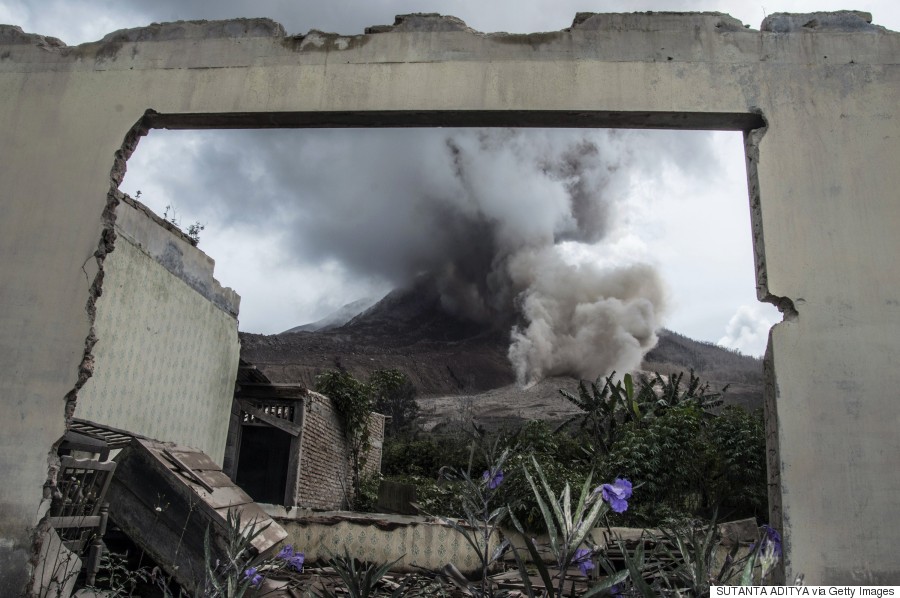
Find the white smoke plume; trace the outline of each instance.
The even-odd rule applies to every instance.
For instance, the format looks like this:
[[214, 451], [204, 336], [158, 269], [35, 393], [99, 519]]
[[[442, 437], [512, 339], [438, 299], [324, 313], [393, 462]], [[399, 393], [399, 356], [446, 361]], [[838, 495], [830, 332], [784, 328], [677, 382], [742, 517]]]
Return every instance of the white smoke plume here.
[[260, 131], [193, 133], [180, 153], [171, 147], [151, 153], [154, 159], [145, 165], [158, 188], [143, 192], [168, 193], [178, 205], [205, 209], [212, 227], [244, 227], [282, 244], [286, 261], [335, 265], [351, 279], [379, 281], [393, 287], [408, 286], [425, 272], [435, 279], [445, 308], [457, 315], [511, 331], [510, 358], [521, 383], [534, 382], [546, 376], [568, 374], [586, 377], [637, 368], [644, 353], [654, 346], [664, 295], [660, 279], [650, 266], [574, 263], [571, 248], [586, 248], [595, 254], [619, 227], [621, 200], [627, 193], [635, 163], [643, 163], [648, 171], [666, 160], [666, 155], [697, 156], [692, 152], [661, 150], [648, 143], [646, 155], [638, 157], [623, 150], [622, 134], [612, 131], [509, 129], [409, 129], [401, 130]]
[[614, 371], [628, 372], [638, 367], [645, 353], [656, 345], [660, 314], [664, 301], [663, 284], [656, 271], [646, 264], [635, 264], [607, 270], [593, 264], [569, 265], [561, 257], [556, 245], [521, 253], [510, 261], [510, 275], [516, 287], [521, 289], [520, 310], [527, 325], [514, 327], [509, 355], [521, 384], [536, 382], [547, 376], [568, 374], [588, 379]]
[[[615, 171], [596, 143], [578, 138], [561, 147], [543, 147], [524, 135], [507, 132], [501, 135], [482, 131], [477, 137], [457, 137], [449, 140], [457, 175], [466, 191], [463, 208], [475, 215], [493, 239], [489, 254], [480, 254], [472, 263], [491, 267], [472, 278], [463, 277], [453, 261], [439, 277], [445, 305], [474, 319], [497, 318], [508, 323], [510, 313], [517, 316], [512, 329], [509, 356], [520, 384], [530, 384], [552, 375], [572, 375], [589, 379], [615, 370], [628, 371], [638, 367], [645, 353], [655, 346], [664, 300], [663, 282], [650, 265], [642, 264], [605, 268], [593, 263], [572, 264], [565, 259], [564, 241], [593, 245], [602, 241], [610, 226], [610, 209], [616, 202], [609, 183]], [[496, 181], [495, 171], [509, 172], [515, 163], [522, 175], [506, 181]], [[509, 159], [510, 164], [496, 164]]]
[[718, 345], [737, 350], [747, 355], [762, 356], [766, 349], [769, 331], [774, 324], [764, 313], [761, 305], [741, 305], [729, 321], [726, 327], [725, 335], [718, 340]]

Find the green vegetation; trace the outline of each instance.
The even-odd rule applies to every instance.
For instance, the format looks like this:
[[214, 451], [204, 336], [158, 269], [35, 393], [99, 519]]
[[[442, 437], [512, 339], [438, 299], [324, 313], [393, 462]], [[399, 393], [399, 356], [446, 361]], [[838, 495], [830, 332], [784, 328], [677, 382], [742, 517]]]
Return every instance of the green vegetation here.
[[379, 413], [390, 418], [387, 423], [385, 432], [387, 436], [393, 436], [407, 432], [412, 429], [419, 412], [418, 406], [415, 400], [417, 391], [407, 375], [395, 369], [387, 370], [377, 370], [370, 375], [369, 383], [374, 395], [374, 410]]
[[[568, 483], [578, 488], [592, 471], [605, 479], [624, 477], [642, 483], [642, 491], [627, 514], [614, 515], [616, 525], [649, 527], [699, 517], [708, 519], [716, 511], [728, 519], [755, 517], [762, 522], [767, 514], [765, 443], [762, 414], [733, 406], [722, 407], [722, 393], [714, 392], [691, 372], [686, 378], [681, 373], [668, 378], [658, 375], [634, 381], [629, 374], [615, 382], [612, 376], [592, 382], [582, 382], [577, 395], [560, 391], [584, 412], [554, 430], [544, 422], [532, 421], [517, 429], [489, 434], [479, 428], [442, 434], [425, 434], [411, 429], [385, 440], [381, 470], [386, 477], [417, 486], [418, 503], [426, 513], [461, 516], [452, 482], [442, 478], [442, 472], [466, 470], [481, 471], [489, 467], [481, 452], [470, 450], [474, 443], [485, 442], [496, 443], [500, 450], [509, 450], [507, 469], [517, 473], [534, 458], [553, 487], [561, 487]], [[510, 475], [499, 492], [499, 498], [528, 529], [541, 530], [544, 522], [524, 476]]]
[[[580, 596], [708, 596], [710, 585], [750, 585], [768, 581], [781, 556], [781, 537], [766, 525], [752, 547], [735, 543], [725, 550], [716, 522], [718, 517], [763, 516], [766, 505], [764, 432], [761, 414], [730, 406], [721, 409], [721, 397], [691, 373], [685, 385], [683, 375], [614, 381], [613, 376], [581, 385], [578, 395], [564, 394], [585, 413], [557, 429], [533, 420], [515, 430], [490, 434], [476, 425], [450, 434], [428, 435], [414, 429], [409, 401], [414, 397], [408, 378], [390, 369], [361, 382], [341, 370], [319, 376], [317, 389], [331, 397], [339, 410], [353, 454], [358, 505], [372, 506], [378, 477], [359, 477], [369, 445], [369, 413], [379, 402], [410, 418], [394, 428], [384, 444], [383, 470], [386, 475], [416, 484], [421, 510], [436, 516], [460, 535], [480, 558], [480, 574], [470, 580], [449, 562], [439, 571], [423, 571], [390, 581], [384, 578], [394, 563], [363, 563], [347, 552], [323, 562], [338, 576], [338, 589], [296, 576], [304, 567], [304, 554], [287, 545], [274, 556], [260, 557], [250, 549], [252, 539], [264, 530], [229, 514], [225, 561], [214, 560], [206, 537], [207, 573], [201, 596], [237, 598], [263, 590], [268, 579], [287, 579], [288, 587], [309, 596], [470, 596], [488, 598], [511, 596], [489, 574], [504, 562], [516, 569], [521, 585], [520, 596], [557, 598]], [[630, 544], [614, 533], [605, 547], [593, 545], [592, 530], [613, 525], [658, 527]], [[122, 596], [148, 577], [146, 571], [128, 574], [107, 565], [109, 587]], [[510, 528], [518, 531], [522, 540], [517, 546], [504, 536]]]
[[316, 390], [330, 398], [338, 412], [349, 447], [352, 484], [351, 506], [358, 509], [373, 505], [377, 489], [373, 492], [373, 477], [367, 478], [362, 474], [371, 448], [369, 422], [372, 411], [377, 411], [392, 417], [389, 429], [395, 434], [410, 427], [417, 413], [414, 399], [415, 391], [407, 376], [395, 369], [374, 371], [368, 382], [361, 382], [344, 370], [331, 370], [316, 377]]
[[[199, 245], [200, 233], [205, 229], [205, 225], [198, 221], [188, 225], [183, 231], [187, 237], [191, 240], [194, 246]], [[173, 204], [167, 204], [164, 211], [163, 219], [177, 228], [181, 230], [182, 225], [180, 220], [177, 216], [177, 210]], [[140, 198], [142, 192], [138, 191], [135, 197]]]

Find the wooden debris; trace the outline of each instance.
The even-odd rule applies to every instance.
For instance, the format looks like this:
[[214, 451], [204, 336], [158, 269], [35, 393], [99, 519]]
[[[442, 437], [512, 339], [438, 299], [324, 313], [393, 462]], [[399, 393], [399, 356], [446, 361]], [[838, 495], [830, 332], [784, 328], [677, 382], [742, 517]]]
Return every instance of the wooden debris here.
[[207, 455], [194, 449], [143, 439], [135, 439], [116, 459], [118, 467], [109, 489], [110, 517], [127, 535], [183, 587], [193, 593], [200, 591], [208, 568], [204, 550], [204, 538], [209, 532], [211, 557], [226, 562], [224, 542], [228, 513], [240, 514], [242, 525], [266, 529], [252, 540], [252, 546], [260, 555], [272, 550], [288, 535], [242, 489], [235, 485]]

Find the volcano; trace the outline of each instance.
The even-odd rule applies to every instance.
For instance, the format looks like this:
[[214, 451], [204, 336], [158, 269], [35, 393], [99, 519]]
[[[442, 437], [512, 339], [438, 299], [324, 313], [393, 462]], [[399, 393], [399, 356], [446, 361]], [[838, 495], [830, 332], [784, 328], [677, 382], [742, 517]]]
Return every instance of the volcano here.
[[340, 325], [328, 326], [316, 331], [291, 331], [274, 335], [241, 334], [242, 358], [256, 365], [274, 382], [299, 383], [311, 388], [315, 387], [315, 376], [330, 369], [342, 368], [359, 378], [366, 378], [373, 370], [395, 368], [407, 373], [421, 396], [436, 396], [482, 392], [514, 383], [515, 376], [507, 357], [509, 342], [509, 325], [498, 323], [492, 324], [477, 323], [454, 315], [443, 307], [440, 295], [430, 279], [421, 279], [411, 288], [392, 291], [373, 306]]
[[[445, 306], [431, 278], [420, 278], [410, 288], [394, 290], [369, 308], [348, 319], [350, 306], [317, 326], [300, 326], [280, 334], [268, 335], [241, 333], [241, 357], [261, 370], [272, 382], [301, 384], [314, 389], [316, 375], [331, 369], [344, 369], [363, 380], [374, 370], [395, 368], [407, 374], [417, 390], [426, 427], [433, 427], [448, 419], [471, 417], [495, 423], [529, 419], [559, 420], [575, 412], [575, 408], [557, 393], [560, 388], [575, 390], [577, 378], [557, 375], [525, 388], [519, 386], [508, 356], [511, 328], [516, 322], [504, 319], [478, 323], [454, 314]], [[762, 406], [762, 360], [661, 329], [657, 346], [646, 355], [639, 374], [657, 372], [666, 375], [692, 370], [716, 390], [730, 384], [725, 401], [753, 408]]]

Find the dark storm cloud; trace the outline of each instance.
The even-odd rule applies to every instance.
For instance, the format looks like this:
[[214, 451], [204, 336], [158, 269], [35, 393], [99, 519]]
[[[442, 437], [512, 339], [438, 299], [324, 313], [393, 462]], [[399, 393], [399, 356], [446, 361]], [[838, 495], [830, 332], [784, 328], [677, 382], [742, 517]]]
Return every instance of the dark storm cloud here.
[[[435, 278], [447, 308], [470, 318], [513, 326], [510, 354], [523, 383], [555, 372], [594, 376], [599, 372], [636, 366], [643, 352], [654, 344], [663, 295], [658, 277], [646, 267], [603, 268], [571, 265], [563, 243], [601, 243], [622, 217], [614, 211], [634, 178], [669, 163], [682, 170], [705, 166], [704, 145], [665, 135], [645, 139], [639, 150], [627, 149], [623, 139], [641, 139], [641, 134], [625, 135], [616, 132], [483, 130], [341, 131], [192, 132], [183, 146], [172, 143], [157, 149], [153, 180], [186, 211], [276, 241], [283, 263], [300, 265], [336, 263], [352, 277], [385, 281], [399, 287], [424, 272]], [[337, 2], [300, 5], [274, 1], [249, 4], [228, 0], [216, 3], [166, 0], [151, 3], [123, 1], [109, 6], [108, 22], [135, 27], [154, 21], [268, 16], [282, 23], [289, 33], [304, 33], [312, 28], [349, 34], [361, 33], [367, 25], [391, 23], [395, 14], [426, 10], [458, 15], [479, 30], [553, 30], [569, 26], [576, 7], [559, 22], [549, 22], [543, 9], [527, 4], [512, 12], [473, 2]], [[565, 7], [555, 6], [554, 19], [560, 18]]]
[[[301, 265], [336, 260], [353, 276], [378, 278], [400, 287], [426, 272], [436, 280], [446, 307], [466, 317], [508, 325], [518, 320], [510, 353], [523, 382], [566, 371], [586, 376], [617, 367], [635, 366], [643, 353], [652, 346], [664, 295], [657, 275], [648, 268], [604, 269], [568, 264], [562, 242], [596, 243], [617, 225], [617, 211], [633, 177], [668, 164], [677, 168], [707, 168], [715, 160], [700, 160], [709, 145], [694, 139], [692, 157], [686, 162], [674, 135], [575, 130], [443, 129], [343, 130], [232, 131], [175, 133], [155, 132], [143, 143], [155, 145], [151, 177], [160, 181], [187, 211], [216, 219], [223, 226], [248, 228], [280, 239], [283, 255]], [[603, 337], [607, 346], [602, 352], [594, 345]], [[594, 357], [574, 359], [559, 356], [580, 354]]]

